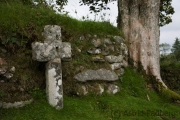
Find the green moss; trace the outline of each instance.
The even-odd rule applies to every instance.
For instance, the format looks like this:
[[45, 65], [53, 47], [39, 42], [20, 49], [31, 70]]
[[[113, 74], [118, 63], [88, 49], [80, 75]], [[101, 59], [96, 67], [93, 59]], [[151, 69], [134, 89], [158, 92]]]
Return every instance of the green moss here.
[[161, 93], [164, 98], [168, 100], [171, 100], [175, 102], [178, 100], [180, 100], [180, 95], [177, 93], [169, 89], [167, 89], [163, 88]]

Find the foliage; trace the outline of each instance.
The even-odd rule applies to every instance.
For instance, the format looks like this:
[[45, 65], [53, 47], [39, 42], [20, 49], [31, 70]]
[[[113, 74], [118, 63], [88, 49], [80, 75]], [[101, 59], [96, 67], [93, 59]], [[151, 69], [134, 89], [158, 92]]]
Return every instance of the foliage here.
[[177, 38], [176, 38], [171, 50], [172, 50], [172, 52], [174, 55], [176, 60], [179, 61], [180, 59], [180, 40]]
[[163, 56], [167, 55], [167, 53], [170, 49], [171, 46], [170, 45], [166, 43], [163, 43], [159, 45], [159, 49], [160, 49], [161, 56]]
[[[161, 0], [161, 2], [159, 14], [159, 26], [161, 27], [168, 24], [172, 22], [171, 14], [172, 16], [174, 13], [174, 9], [171, 4], [172, 4], [172, 0]], [[80, 6], [83, 5], [88, 5], [89, 7], [89, 11], [90, 9], [91, 13], [93, 12], [97, 13], [103, 10], [109, 10], [107, 9], [111, 10], [110, 9], [108, 6], [107, 8], [107, 4], [114, 1], [118, 1], [116, 0], [94, 0], [96, 1], [92, 0], [79, 0]], [[64, 9], [63, 6], [67, 5], [68, 0], [56, 0], [56, 4], [59, 5], [58, 11], [59, 10], [60, 12]], [[53, 2], [52, 1], [50, 2], [51, 1], [41, 0], [34, 0], [34, 1], [39, 3], [40, 4], [49, 5], [53, 7], [55, 5], [51, 3]], [[25, 4], [33, 4], [32, 1], [33, 0], [20, 0]], [[7, 1], [12, 1], [10, 0], [4, 0]]]
[[[161, 2], [159, 14], [159, 26], [161, 27], [168, 24], [172, 22], [171, 14], [172, 16], [174, 13], [174, 8], [172, 6], [172, 0], [161, 0]], [[118, 1], [116, 0], [80, 0], [80, 5], [87, 5], [89, 6], [89, 10], [92, 12], [98, 13], [99, 12], [103, 10], [109, 9], [109, 10], [112, 8], [107, 7], [107, 4], [114, 1]], [[59, 5], [64, 5], [64, 2], [68, 3], [66, 2], [69, 0], [56, 0]]]
[[171, 4], [172, 4], [172, 0], [161, 0], [161, 3], [159, 15], [159, 20], [160, 20], [159, 24], [161, 27], [168, 24], [172, 22], [171, 15], [175, 14], [174, 13], [174, 9]]
[[179, 69], [180, 67], [180, 61], [179, 63], [180, 57], [180, 42], [179, 38], [176, 38], [174, 44], [173, 44], [171, 49], [171, 53], [167, 54], [166, 54], [169, 49], [170, 49], [169, 44], [165, 43], [160, 44], [160, 50], [162, 53], [160, 57], [160, 64], [161, 68], [172, 69]]

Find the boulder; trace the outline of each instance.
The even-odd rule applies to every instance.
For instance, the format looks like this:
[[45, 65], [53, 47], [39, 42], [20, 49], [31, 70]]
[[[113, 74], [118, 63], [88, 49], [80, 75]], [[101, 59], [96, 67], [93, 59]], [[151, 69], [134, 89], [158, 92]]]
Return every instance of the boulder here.
[[101, 68], [103, 69], [93, 70], [87, 70], [77, 74], [77, 75], [74, 76], [75, 79], [82, 82], [90, 81], [95, 80], [111, 81], [115, 81], [119, 79], [118, 78], [117, 74], [113, 71], [108, 70]]
[[105, 56], [105, 60], [109, 62], [110, 63], [119, 63], [123, 61], [123, 56], [121, 55], [117, 56], [111, 55], [107, 56]]

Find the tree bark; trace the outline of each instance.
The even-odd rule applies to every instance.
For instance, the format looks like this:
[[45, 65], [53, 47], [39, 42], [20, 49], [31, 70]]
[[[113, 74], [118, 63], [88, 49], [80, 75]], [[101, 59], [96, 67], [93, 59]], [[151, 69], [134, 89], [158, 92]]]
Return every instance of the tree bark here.
[[129, 57], [133, 60], [133, 64], [136, 68], [140, 67], [138, 63], [142, 63], [141, 64], [147, 75], [152, 75], [156, 78], [157, 82], [162, 84], [163, 87], [167, 88], [167, 87], [162, 80], [160, 75], [159, 54], [159, 34], [160, 36], [159, 29], [159, 14], [160, 0], [118, 0], [119, 18], [119, 26], [123, 31], [125, 36], [128, 41], [129, 45]]

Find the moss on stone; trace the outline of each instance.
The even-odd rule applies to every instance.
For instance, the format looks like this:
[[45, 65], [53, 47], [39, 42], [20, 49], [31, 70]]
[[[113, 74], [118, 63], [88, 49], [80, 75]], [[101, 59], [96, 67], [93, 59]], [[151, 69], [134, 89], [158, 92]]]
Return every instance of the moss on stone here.
[[179, 100], [180, 100], [180, 95], [177, 93], [169, 89], [163, 88], [161, 92], [162, 96], [166, 99], [171, 100], [175, 102]]

